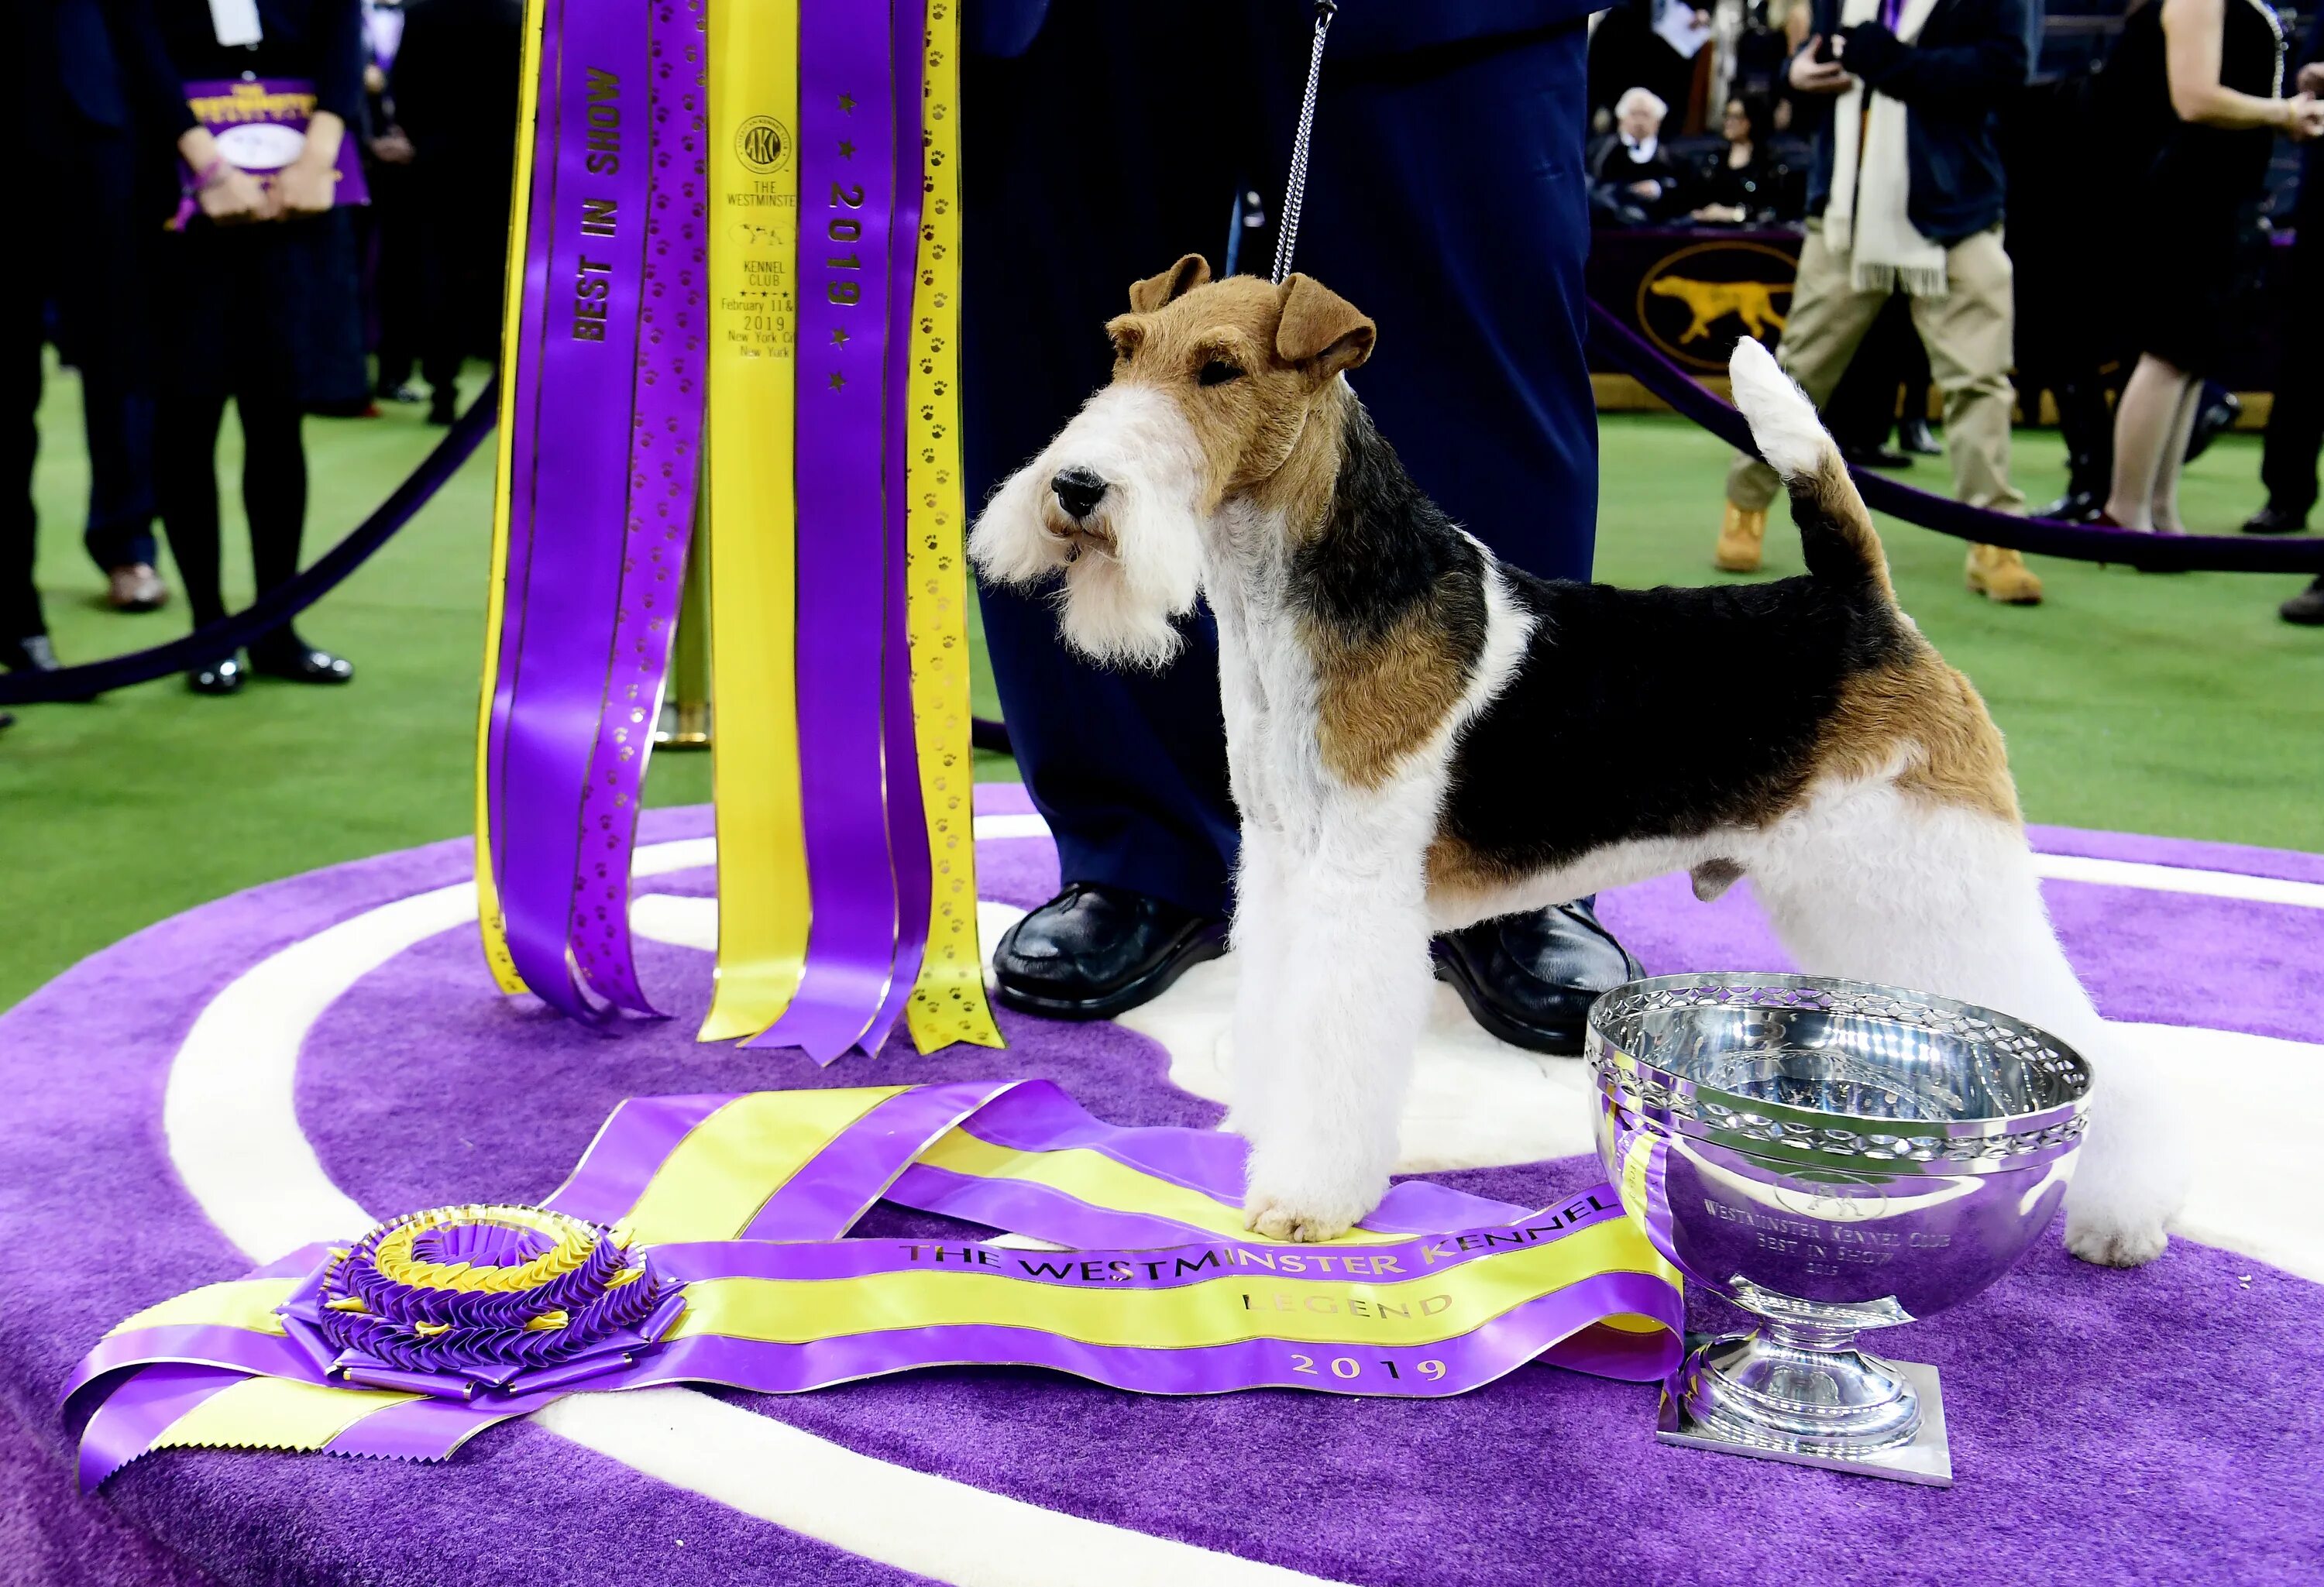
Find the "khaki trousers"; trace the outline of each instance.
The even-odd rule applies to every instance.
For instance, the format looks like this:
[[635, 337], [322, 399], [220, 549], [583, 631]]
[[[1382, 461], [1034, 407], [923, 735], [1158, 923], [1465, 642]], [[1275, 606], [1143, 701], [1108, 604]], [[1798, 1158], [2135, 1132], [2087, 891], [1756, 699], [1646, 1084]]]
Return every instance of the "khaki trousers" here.
[[[1943, 398], [1945, 437], [1958, 500], [1971, 505], [2022, 514], [2024, 497], [2008, 482], [2014, 390], [2006, 374], [2013, 363], [2013, 275], [1999, 226], [1966, 238], [1947, 251], [1948, 295], [1941, 299], [1911, 298], [1910, 309]], [[1858, 291], [1850, 282], [1849, 257], [1826, 246], [1821, 220], [1811, 220], [1803, 244], [1790, 309], [1776, 358], [1820, 409], [1828, 400], [1890, 293]], [[1738, 452], [1727, 475], [1727, 500], [1743, 510], [1765, 510], [1781, 487], [1777, 475], [1764, 463]]]

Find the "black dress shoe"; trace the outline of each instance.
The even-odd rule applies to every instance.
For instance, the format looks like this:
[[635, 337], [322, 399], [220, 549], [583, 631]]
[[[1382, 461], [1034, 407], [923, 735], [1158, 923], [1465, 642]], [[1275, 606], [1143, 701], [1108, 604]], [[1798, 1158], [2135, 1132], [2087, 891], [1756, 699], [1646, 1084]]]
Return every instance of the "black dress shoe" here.
[[2254, 514], [2241, 526], [2243, 533], [2255, 535], [2282, 535], [2306, 532], [2307, 525], [2306, 512], [2295, 513], [2281, 509], [2270, 503]]
[[1880, 446], [1843, 447], [1844, 459], [1852, 466], [1892, 470], [1911, 467], [1913, 457], [1880, 444]]
[[25, 636], [0, 647], [0, 666], [11, 671], [51, 672], [61, 669], [49, 635], [43, 632]]
[[337, 685], [350, 682], [355, 673], [351, 661], [300, 641], [281, 646], [254, 647], [251, 651], [252, 671], [274, 678], [299, 683]]
[[430, 400], [427, 420], [430, 425], [448, 427], [455, 423], [457, 417], [456, 394], [449, 389], [438, 391]]
[[188, 687], [194, 693], [210, 696], [225, 696], [239, 692], [245, 680], [245, 671], [240, 660], [232, 655], [215, 663], [197, 669], [188, 674]]
[[2284, 621], [2302, 625], [2324, 626], [2324, 577], [2319, 577], [2310, 587], [2283, 603], [2280, 608], [2280, 614]]
[[2088, 523], [2104, 513], [2106, 491], [2073, 486], [2066, 494], [2040, 509], [2034, 515], [2041, 518], [2073, 523]]
[[1936, 439], [1928, 420], [1918, 417], [1908, 417], [1899, 422], [1896, 438], [1903, 451], [1917, 456], [1936, 457], [1942, 454], [1942, 445]]
[[1451, 983], [1481, 1028], [1500, 1039], [1536, 1051], [1569, 1056], [1581, 1053], [1588, 1011], [1599, 994], [1645, 974], [1642, 965], [1599, 922], [1587, 899], [1543, 910], [1488, 920], [1437, 937], [1433, 945], [1437, 977]]
[[2207, 385], [2203, 393], [2205, 400], [2191, 428], [2184, 459], [2190, 462], [2200, 457], [2217, 437], [2233, 427], [2241, 418], [2243, 407], [2239, 398], [2222, 388]]
[[1126, 890], [1093, 882], [1075, 882], [1008, 928], [992, 953], [997, 997], [1005, 1006], [1053, 1018], [1084, 1020], [1109, 1018], [1145, 1003], [1167, 988], [1186, 968], [1226, 951], [1227, 924]]

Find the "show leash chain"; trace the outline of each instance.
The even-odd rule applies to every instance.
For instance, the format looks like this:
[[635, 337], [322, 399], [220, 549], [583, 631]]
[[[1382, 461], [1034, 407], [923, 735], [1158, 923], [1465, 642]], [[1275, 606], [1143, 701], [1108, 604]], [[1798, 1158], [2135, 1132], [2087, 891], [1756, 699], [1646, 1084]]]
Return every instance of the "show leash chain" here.
[[1281, 223], [1270, 280], [1279, 286], [1288, 275], [1300, 223], [1309, 158], [1313, 122], [1318, 94], [1321, 68], [1328, 29], [1338, 9], [1334, 0], [1315, 0], [1316, 18], [1305, 88], [1285, 193]]

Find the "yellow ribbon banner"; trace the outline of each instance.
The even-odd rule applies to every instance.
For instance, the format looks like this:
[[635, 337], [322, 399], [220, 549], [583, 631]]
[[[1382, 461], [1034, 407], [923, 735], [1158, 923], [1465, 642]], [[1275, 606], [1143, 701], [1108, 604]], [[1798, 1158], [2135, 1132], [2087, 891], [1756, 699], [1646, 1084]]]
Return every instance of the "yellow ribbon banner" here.
[[720, 902], [715, 992], [701, 1040], [754, 1036], [782, 1015], [799, 983], [809, 923], [796, 707], [794, 427], [797, 359], [798, 18], [797, 0], [712, 0], [709, 15], [711, 226], [706, 500], [710, 552], [711, 662], [716, 726], [713, 752]]
[[925, 191], [913, 309], [912, 443], [906, 461], [909, 521], [908, 602], [914, 713], [934, 888], [926, 950], [906, 1016], [917, 1049], [924, 1054], [957, 1041], [993, 1047], [1004, 1045], [985, 999], [976, 915], [967, 586], [963, 549], [966, 519], [959, 429], [961, 283], [959, 0], [928, 0], [924, 90]]
[[[512, 449], [518, 400], [517, 382], [503, 378], [500, 389], [487, 618], [478, 715], [475, 773], [475, 867], [480, 934], [487, 966], [500, 990], [512, 995], [525, 990], [508, 948], [493, 852], [491, 740], [495, 690], [503, 669], [502, 638], [506, 611], [505, 571], [510, 546], [513, 494]], [[512, 350], [523, 345], [527, 300], [525, 272], [516, 263], [526, 259], [530, 224], [545, 0], [527, 0], [524, 15], [518, 121], [507, 258], [512, 263], [505, 281], [503, 346]]]

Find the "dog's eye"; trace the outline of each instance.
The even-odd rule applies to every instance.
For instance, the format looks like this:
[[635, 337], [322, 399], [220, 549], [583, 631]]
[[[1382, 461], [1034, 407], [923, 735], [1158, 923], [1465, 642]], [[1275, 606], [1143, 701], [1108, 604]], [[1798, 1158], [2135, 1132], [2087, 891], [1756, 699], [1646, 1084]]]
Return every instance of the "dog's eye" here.
[[1205, 387], [1219, 385], [1239, 378], [1245, 373], [1240, 367], [1224, 360], [1213, 359], [1204, 365], [1198, 373], [1198, 383]]

